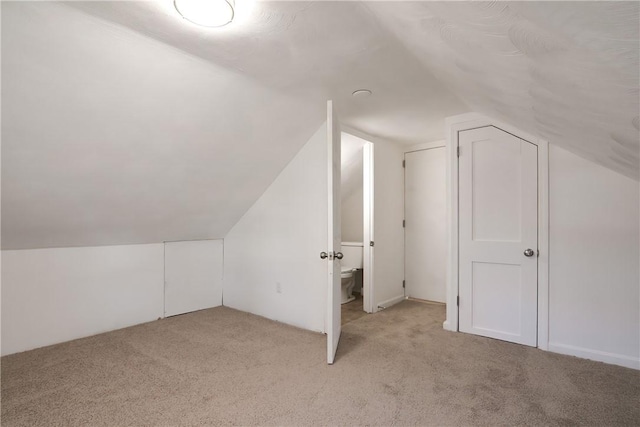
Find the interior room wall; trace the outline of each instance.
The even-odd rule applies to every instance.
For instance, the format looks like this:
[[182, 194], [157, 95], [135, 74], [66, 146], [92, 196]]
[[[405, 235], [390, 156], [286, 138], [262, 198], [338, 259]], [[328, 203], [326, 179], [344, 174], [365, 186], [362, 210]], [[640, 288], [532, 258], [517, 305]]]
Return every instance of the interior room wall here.
[[341, 229], [343, 242], [363, 242], [363, 165], [364, 161], [363, 154], [364, 145], [368, 143], [362, 139], [343, 132], [341, 138]]
[[327, 246], [328, 197], [327, 188], [327, 126], [325, 122], [290, 162], [265, 192], [234, 226], [225, 238], [224, 259], [224, 305], [314, 331], [324, 331], [327, 293], [327, 261], [320, 259], [319, 255]]
[[[361, 185], [344, 198], [342, 199], [341, 210], [341, 214], [342, 224], [341, 222], [342, 238], [343, 242], [363, 242], [363, 190]], [[360, 173], [360, 182], [362, 182], [362, 176]]]
[[[1, 252], [2, 274], [1, 327], [2, 355], [15, 353], [101, 333], [155, 320], [164, 317], [165, 289], [165, 243], [152, 244], [18, 250], [5, 250]], [[212, 253], [202, 246], [202, 241], [180, 243], [192, 248], [192, 253], [205, 252], [206, 258]], [[221, 293], [200, 308], [222, 305]], [[210, 261], [212, 265], [222, 265], [222, 249]], [[220, 278], [211, 276], [210, 281], [213, 287], [218, 287]], [[222, 247], [222, 240], [206, 241]], [[216, 267], [215, 276], [222, 271]]]
[[2, 355], [10, 354], [100, 333], [158, 319], [163, 316], [164, 244], [160, 244], [43, 249], [2, 251]]
[[640, 244], [639, 215], [639, 183], [631, 179], [570, 153], [550, 144], [549, 154], [550, 194], [549, 322], [549, 350], [609, 362], [640, 369], [640, 291], [639, 250]]

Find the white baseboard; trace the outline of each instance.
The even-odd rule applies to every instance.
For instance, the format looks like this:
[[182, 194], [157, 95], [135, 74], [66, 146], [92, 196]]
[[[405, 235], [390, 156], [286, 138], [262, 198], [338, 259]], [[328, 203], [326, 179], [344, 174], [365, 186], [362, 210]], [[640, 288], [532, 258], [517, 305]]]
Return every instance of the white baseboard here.
[[621, 366], [638, 370], [640, 370], [640, 358], [636, 358], [629, 356], [612, 353], [589, 349], [568, 345], [549, 342], [548, 347], [549, 351], [578, 357], [602, 362]]
[[443, 323], [443, 328], [444, 330], [456, 332], [456, 330], [452, 329], [451, 324], [448, 320], [445, 320]]
[[398, 303], [406, 299], [405, 295], [401, 295], [396, 297], [380, 302], [375, 306], [378, 308], [388, 308], [393, 305]]

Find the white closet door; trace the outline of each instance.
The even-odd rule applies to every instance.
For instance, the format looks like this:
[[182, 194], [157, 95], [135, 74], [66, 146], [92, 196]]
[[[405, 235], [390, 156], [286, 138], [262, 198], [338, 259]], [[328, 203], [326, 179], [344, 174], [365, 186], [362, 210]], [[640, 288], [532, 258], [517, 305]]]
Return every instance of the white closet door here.
[[460, 132], [459, 137], [460, 156], [459, 163], [459, 317], [461, 331], [533, 346], [537, 343], [537, 146], [492, 126]]
[[201, 241], [192, 241], [170, 242], [165, 243], [165, 316], [171, 316], [222, 305], [223, 240], [203, 240]]
[[446, 228], [446, 151], [444, 147], [405, 153], [405, 295], [409, 297], [444, 303], [446, 299], [446, 259], [447, 251]]

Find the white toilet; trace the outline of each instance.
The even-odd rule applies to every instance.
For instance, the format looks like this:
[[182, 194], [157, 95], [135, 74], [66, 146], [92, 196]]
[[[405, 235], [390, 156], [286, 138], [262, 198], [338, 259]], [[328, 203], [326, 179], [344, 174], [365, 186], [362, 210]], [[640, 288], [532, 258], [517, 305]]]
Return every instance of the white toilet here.
[[355, 278], [357, 270], [363, 267], [363, 242], [342, 242], [342, 249], [343, 257], [341, 261], [341, 280], [342, 296], [341, 303], [344, 304], [353, 301], [355, 298], [352, 293], [355, 283]]

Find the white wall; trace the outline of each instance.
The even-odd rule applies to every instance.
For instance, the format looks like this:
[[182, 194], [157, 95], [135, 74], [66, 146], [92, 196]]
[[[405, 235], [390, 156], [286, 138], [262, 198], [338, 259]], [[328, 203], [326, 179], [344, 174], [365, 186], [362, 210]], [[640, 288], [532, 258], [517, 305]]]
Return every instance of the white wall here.
[[402, 284], [404, 277], [404, 231], [402, 225], [404, 213], [404, 172], [402, 166], [404, 151], [402, 146], [382, 140], [372, 139], [374, 146], [374, 277], [373, 307], [376, 311], [378, 306], [386, 307], [404, 299], [404, 291]]
[[[165, 247], [163, 243], [153, 244], [92, 247], [34, 249], [2, 251], [2, 286], [1, 327], [2, 355], [10, 354], [92, 335], [155, 320], [164, 316], [165, 306]], [[222, 304], [220, 279], [222, 263], [222, 240], [171, 243], [187, 247], [194, 258], [209, 260], [211, 266], [207, 271], [214, 296], [193, 309], [217, 306]], [[187, 283], [194, 279], [193, 272], [185, 273]], [[174, 292], [173, 297], [180, 296]]]
[[341, 219], [342, 241], [353, 242], [363, 242], [363, 190], [361, 186], [357, 188], [342, 200], [341, 209]]
[[550, 171], [550, 248], [549, 273], [549, 350], [614, 363], [639, 369], [640, 330], [639, 213], [639, 186], [637, 182], [581, 158], [551, 144], [549, 153]]
[[163, 316], [164, 244], [138, 245], [20, 250], [2, 251], [2, 354], [6, 355], [154, 320]]
[[224, 305], [311, 330], [324, 332], [327, 292], [327, 261], [319, 259], [320, 252], [326, 250], [327, 238], [328, 204], [327, 181], [327, 126], [325, 122], [275, 180], [225, 237], [224, 260]]
[[341, 219], [342, 241], [355, 242], [363, 242], [363, 171], [364, 159], [363, 146], [368, 143], [362, 139], [346, 133], [342, 133], [341, 156]]

